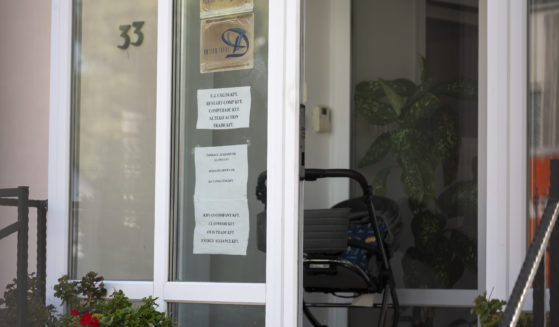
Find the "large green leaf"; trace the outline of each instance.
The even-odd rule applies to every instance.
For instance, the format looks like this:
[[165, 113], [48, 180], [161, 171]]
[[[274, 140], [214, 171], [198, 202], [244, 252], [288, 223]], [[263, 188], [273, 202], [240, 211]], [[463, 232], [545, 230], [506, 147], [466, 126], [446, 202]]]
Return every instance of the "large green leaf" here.
[[453, 184], [442, 192], [437, 199], [437, 205], [447, 216], [451, 218], [460, 216], [473, 217], [477, 215], [478, 202], [477, 201], [477, 183], [474, 181], [462, 181]]
[[453, 109], [447, 106], [442, 106], [435, 116], [433, 123], [436, 128], [436, 137], [435, 150], [436, 156], [442, 160], [443, 166], [444, 185], [446, 186], [451, 184], [455, 180], [458, 171], [459, 155], [460, 145], [461, 141], [459, 129], [458, 115]]
[[448, 186], [449, 185], [455, 181], [458, 173], [458, 168], [459, 162], [458, 151], [456, 151], [456, 155], [444, 157], [442, 158], [443, 176], [444, 186]]
[[[356, 86], [355, 93], [361, 97], [365, 97], [378, 100], [386, 96], [386, 94], [380, 82], [378, 81], [363, 81]], [[416, 87], [415, 83], [408, 79], [401, 78], [393, 80], [383, 82], [388, 84], [396, 93], [402, 97], [408, 97], [414, 94]]]
[[443, 95], [459, 99], [475, 99], [477, 96], [477, 83], [472, 79], [463, 77], [456, 80], [441, 83], [437, 85], [433, 88], [433, 92], [438, 95]]
[[408, 79], [401, 78], [390, 81], [385, 81], [386, 85], [387, 84], [395, 90], [397, 94], [403, 97], [407, 98], [413, 95], [417, 87], [416, 87], [415, 83]]
[[374, 164], [378, 162], [384, 158], [389, 152], [391, 148], [391, 138], [389, 132], [385, 132], [378, 136], [369, 148], [367, 152], [361, 160], [358, 165], [359, 168]]
[[372, 185], [373, 194], [376, 195], [381, 196], [386, 196], [387, 179], [392, 169], [388, 168], [384, 168], [377, 172], [373, 180]]
[[391, 84], [386, 82], [379, 78], [379, 82], [382, 87], [387, 98], [390, 104], [397, 115], [399, 116], [404, 105], [404, 98], [400, 95], [398, 93], [395, 89]]
[[418, 164], [413, 162], [408, 162], [403, 168], [401, 176], [401, 180], [404, 187], [404, 192], [411, 198], [415, 201], [420, 203], [424, 202], [424, 183], [422, 174]]
[[370, 123], [374, 125], [378, 125], [382, 126], [396, 121], [398, 117], [396, 113], [390, 105], [367, 97], [362, 97], [356, 94], [355, 99], [355, 106], [357, 111], [367, 118]]
[[[454, 256], [448, 267], [449, 281], [449, 287], [453, 286], [459, 279], [463, 276], [465, 269], [463, 262], [458, 256]], [[450, 245], [453, 242], [449, 242]]]
[[410, 128], [403, 128], [391, 132], [392, 146], [399, 164], [402, 169], [402, 173], [401, 178], [405, 193], [415, 201], [420, 203], [423, 202], [424, 196], [424, 190], [423, 175], [418, 160], [418, 148], [416, 144], [423, 136], [420, 131]]
[[356, 87], [355, 92], [356, 96], [363, 98], [375, 99], [376, 100], [381, 98], [385, 95], [382, 87], [378, 81], [364, 81], [359, 83]]
[[420, 253], [415, 247], [409, 247], [406, 251], [401, 261], [404, 274], [404, 286], [407, 288], [429, 288], [433, 286], [433, 270], [426, 263], [427, 258]]
[[446, 223], [445, 219], [440, 215], [434, 213], [428, 210], [423, 211], [415, 214], [411, 222], [411, 229], [414, 236], [416, 246], [421, 252], [426, 253], [435, 247], [435, 243], [442, 234]]
[[416, 87], [412, 95], [408, 98], [407, 103], [407, 105], [412, 104], [422, 98], [426, 93], [430, 93], [435, 84], [433, 79], [431, 78], [427, 78], [424, 82]]
[[[355, 97], [355, 103], [357, 111], [364, 115], [373, 125], [385, 125], [396, 121], [398, 115], [391, 103], [383, 102], [383, 97], [389, 99], [380, 81], [365, 81], [360, 83], [356, 86]], [[399, 96], [403, 100], [414, 94], [416, 87], [414, 83], [407, 79], [396, 79], [391, 81], [383, 81], [385, 85]]]
[[429, 161], [428, 162], [417, 160], [407, 160], [405, 159], [401, 161], [402, 171], [401, 179], [404, 188], [404, 192], [415, 202], [429, 204], [434, 196], [434, 176], [433, 169]]
[[392, 142], [392, 147], [397, 156], [405, 155], [414, 157], [420, 154], [424, 149], [427, 146], [425, 136], [422, 132], [416, 129], [412, 128], [407, 128], [405, 127], [394, 130], [390, 133]]
[[453, 270], [452, 266], [454, 253], [451, 242], [445, 235], [441, 235], [436, 241], [431, 254], [430, 261], [434, 271], [435, 271], [434, 286], [436, 288], [448, 288], [452, 286], [453, 282], [453, 276], [458, 275]]
[[418, 55], [418, 62], [420, 77], [422, 82], [424, 82], [426, 79], [426, 70], [425, 57], [421, 55]]
[[403, 124], [407, 126], [413, 126], [430, 118], [431, 118], [440, 106], [440, 100], [436, 96], [428, 92], [423, 94], [423, 96], [416, 101], [410, 104], [408, 109], [404, 112], [403, 117]]
[[460, 259], [465, 267], [472, 272], [477, 272], [477, 245], [474, 239], [470, 237], [464, 233], [458, 230], [455, 229], [451, 231], [450, 240], [451, 238], [451, 243], [456, 254]]
[[428, 138], [425, 134], [418, 130], [410, 128], [395, 129], [391, 134], [392, 144], [395, 155], [402, 170], [401, 180], [404, 188], [404, 192], [415, 202], [428, 204], [433, 197], [434, 191], [434, 167], [431, 152], [432, 145], [430, 143]]

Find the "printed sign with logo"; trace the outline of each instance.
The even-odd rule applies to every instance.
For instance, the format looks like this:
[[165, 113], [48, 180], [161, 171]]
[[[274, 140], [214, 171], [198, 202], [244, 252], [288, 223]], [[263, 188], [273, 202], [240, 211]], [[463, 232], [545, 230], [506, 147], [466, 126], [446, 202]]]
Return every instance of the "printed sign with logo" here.
[[234, 14], [245, 12], [249, 12], [254, 8], [253, 0], [200, 0], [200, 18], [206, 18]]
[[254, 33], [254, 14], [244, 14], [246, 15], [232, 16], [223, 18], [202, 20], [201, 23], [200, 60], [200, 73], [206, 73], [235, 70], [248, 69], [253, 68], [254, 62], [254, 53], [253, 49]]

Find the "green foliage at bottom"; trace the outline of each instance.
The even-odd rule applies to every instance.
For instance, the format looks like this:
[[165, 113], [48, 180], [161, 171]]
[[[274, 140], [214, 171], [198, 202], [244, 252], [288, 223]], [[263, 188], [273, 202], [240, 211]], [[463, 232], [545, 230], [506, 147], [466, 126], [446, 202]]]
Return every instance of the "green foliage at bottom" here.
[[[497, 327], [499, 324], [503, 314], [503, 307], [507, 302], [502, 300], [496, 299], [490, 299], [487, 295], [486, 291], [481, 295], [476, 298], [474, 302], [474, 306], [470, 312], [474, 313], [478, 315], [479, 322], [482, 327]], [[521, 327], [529, 327], [533, 326], [532, 316], [521, 313], [518, 322], [516, 326]]]
[[[55, 309], [53, 305], [45, 306], [39, 292], [39, 290], [43, 287], [43, 283], [34, 273], [29, 276], [27, 283], [27, 300], [28, 304], [27, 317], [27, 326], [32, 327], [42, 327], [46, 325], [53, 326], [55, 321], [54, 315]], [[0, 327], [11, 327], [16, 325], [17, 299], [17, 281], [15, 278], [12, 283], [8, 284], [4, 296], [0, 301], [0, 323]]]
[[[107, 292], [103, 283], [104, 278], [93, 272], [89, 272], [79, 281], [73, 281], [67, 275], [60, 278], [54, 288], [56, 297], [62, 300], [67, 312], [56, 315], [53, 305], [45, 306], [39, 295], [40, 282], [35, 276], [31, 275], [28, 281], [28, 321], [27, 326], [34, 327], [70, 327], [81, 326], [104, 327], [121, 326], [134, 327], [170, 327], [175, 326], [171, 318], [167, 317], [165, 313], [157, 311], [156, 299], [149, 297], [143, 298], [140, 305], [133, 305], [121, 290], [115, 292], [107, 298]], [[15, 279], [13, 284], [9, 284], [3, 299], [0, 299], [0, 304], [6, 307], [0, 310], [0, 327], [16, 326], [16, 293], [17, 283]]]

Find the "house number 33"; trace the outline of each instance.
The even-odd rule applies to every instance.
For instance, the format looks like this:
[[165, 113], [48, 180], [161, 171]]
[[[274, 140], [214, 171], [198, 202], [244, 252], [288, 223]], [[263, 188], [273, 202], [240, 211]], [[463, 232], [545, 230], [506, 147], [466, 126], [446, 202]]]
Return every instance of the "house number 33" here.
[[[145, 21], [137, 21], [132, 23], [132, 25], [119, 25], [119, 29], [122, 33], [119, 35], [124, 39], [124, 43], [116, 46], [122, 50], [126, 49], [131, 45], [135, 46], [139, 46], [143, 43], [144, 35], [141, 30], [144, 25]], [[136, 41], [132, 42], [131, 43], [131, 39], [128, 33], [131, 27], [134, 27], [133, 33], [137, 35]]]

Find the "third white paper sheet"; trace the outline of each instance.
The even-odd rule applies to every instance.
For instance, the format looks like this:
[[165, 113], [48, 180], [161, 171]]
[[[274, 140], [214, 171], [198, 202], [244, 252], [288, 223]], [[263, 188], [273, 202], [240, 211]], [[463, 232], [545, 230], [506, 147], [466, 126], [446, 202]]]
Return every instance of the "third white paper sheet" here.
[[249, 214], [247, 198], [248, 161], [246, 144], [239, 145], [195, 148], [195, 158], [196, 182], [194, 195], [195, 221], [193, 252], [197, 254], [213, 254], [246, 255], [249, 231]]

